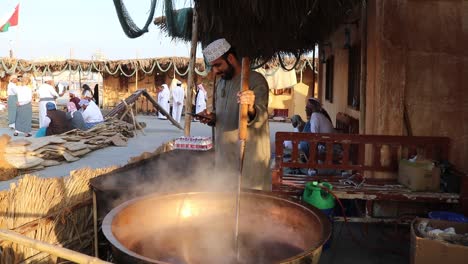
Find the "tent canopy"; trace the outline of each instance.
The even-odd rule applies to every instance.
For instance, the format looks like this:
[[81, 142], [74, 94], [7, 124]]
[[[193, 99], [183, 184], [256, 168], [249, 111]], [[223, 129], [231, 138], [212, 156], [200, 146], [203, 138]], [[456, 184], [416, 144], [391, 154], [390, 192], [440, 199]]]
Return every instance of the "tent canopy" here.
[[[290, 54], [299, 55], [314, 49], [316, 44], [324, 41], [339, 25], [348, 21], [353, 9], [357, 7], [361, 0], [293, 0], [289, 1], [275, 0], [195, 0], [195, 8], [199, 17], [198, 22], [199, 41], [205, 46], [212, 41], [221, 37], [225, 38], [235, 47], [239, 56], [247, 56], [259, 60], [268, 60], [280, 54]], [[192, 14], [192, 8], [175, 9], [172, 0], [164, 0], [165, 8], [165, 17], [157, 17], [154, 22], [171, 37], [181, 39], [185, 41], [191, 41]], [[135, 37], [138, 29], [130, 26], [134, 24], [123, 4], [122, 0], [114, 0], [118, 16], [125, 33], [130, 37]]]

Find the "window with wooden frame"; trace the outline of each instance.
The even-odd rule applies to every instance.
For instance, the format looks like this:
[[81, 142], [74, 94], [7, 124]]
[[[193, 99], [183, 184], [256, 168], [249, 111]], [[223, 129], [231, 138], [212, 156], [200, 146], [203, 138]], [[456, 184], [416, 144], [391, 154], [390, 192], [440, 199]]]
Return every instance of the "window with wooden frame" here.
[[334, 56], [330, 56], [326, 61], [326, 69], [325, 88], [325, 99], [329, 101], [331, 104], [333, 101], [333, 88], [334, 68]]
[[349, 48], [349, 53], [348, 76], [348, 95], [347, 102], [348, 106], [359, 111], [360, 107], [360, 86], [361, 64], [361, 54], [359, 45], [354, 45]]

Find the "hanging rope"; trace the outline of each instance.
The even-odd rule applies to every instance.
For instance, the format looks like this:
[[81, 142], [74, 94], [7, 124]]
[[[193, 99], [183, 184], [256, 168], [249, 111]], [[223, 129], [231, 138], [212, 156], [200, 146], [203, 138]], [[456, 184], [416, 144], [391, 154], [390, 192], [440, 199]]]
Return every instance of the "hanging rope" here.
[[115, 71], [116, 72], [111, 72], [110, 69], [109, 69], [107, 64], [105, 64], [105, 69], [108, 74], [113, 75], [117, 74], [120, 68], [120, 64], [118, 65]]
[[28, 68], [24, 67], [23, 66], [22, 64], [18, 62], [19, 70], [23, 72], [27, 72], [31, 71], [31, 68], [32, 70], [34, 64], [30, 64]]
[[198, 76], [206, 77], [208, 75], [209, 71], [208, 71], [206, 66], [205, 69], [203, 72], [200, 72], [195, 66], [195, 70], [194, 68], [196, 74], [200, 75]]
[[[77, 62], [76, 68], [73, 68], [73, 61], [67, 61], [62, 65], [60, 69], [52, 71], [52, 67], [58, 67], [55, 65], [51, 67], [51, 64], [41, 63], [38, 65], [34, 62], [19, 62], [17, 59], [16, 61], [9, 63], [1, 58], [1, 65], [5, 74], [14, 74], [17, 70], [20, 72], [32, 72], [36, 74], [44, 75], [49, 74], [53, 76], [58, 76], [68, 70], [72, 75], [80, 72], [85, 75], [89, 75], [91, 72], [106, 73], [111, 75], [121, 74], [131, 78], [136, 72], [137, 70], [141, 69], [146, 75], [153, 74], [157, 66], [158, 71], [164, 73], [168, 72], [174, 66], [174, 72], [180, 76], [184, 76], [188, 74], [189, 69], [182, 73], [179, 71], [173, 57], [169, 62], [166, 68], [163, 68], [158, 59], [152, 60], [149, 70], [140, 63], [138, 62], [130, 62], [137, 67], [129, 74], [123, 71], [122, 64], [118, 63], [115, 69], [112, 71], [110, 67], [112, 62], [97, 62], [93, 61], [84, 63]], [[195, 73], [205, 78], [209, 72], [208, 68], [205, 66], [203, 72], [195, 67]], [[88, 66], [81, 66], [86, 64]]]
[[294, 63], [293, 67], [292, 67], [289, 69], [287, 69], [279, 53], [278, 54], [278, 59], [281, 66], [284, 70], [289, 71], [294, 70], [298, 63], [299, 63], [301, 54], [299, 53], [294, 54], [295, 58], [296, 58], [296, 62]]
[[152, 74], [156, 66], [156, 62], [154, 60], [153, 62], [150, 70], [148, 71], [145, 70], [143, 65], [141, 65], [140, 70], [141, 68], [142, 72], [149, 75], [150, 74]]
[[57, 73], [57, 71], [52, 72], [52, 76], [57, 76], [61, 74], [67, 70], [67, 65], [65, 64], [63, 68]]
[[79, 68], [78, 69], [78, 65], [75, 69], [74, 71], [72, 67], [72, 66], [69, 62], [68, 65], [68, 69], [72, 74], [76, 74], [77, 73]]
[[253, 66], [250, 67], [252, 68], [250, 69], [255, 70], [259, 68], [264, 66], [268, 61], [269, 60], [264, 59], [262, 62], [257, 65]]
[[128, 78], [129, 78], [136, 74], [136, 73], [138, 69], [139, 68], [135, 67], [133, 72], [130, 74], [126, 74], [123, 70], [121, 66], [120, 64], [118, 68], [120, 69], [122, 75], [123, 75]]
[[168, 71], [171, 67], [173, 63], [173, 61], [171, 60], [167, 68], [168, 69], [163, 70], [160, 65], [158, 61], [156, 59], [157, 66], [160, 71], [164, 73]]
[[114, 0], [114, 6], [115, 6], [118, 18], [124, 32], [129, 38], [135, 38], [139, 37], [148, 31], [149, 26], [153, 20], [157, 0], [152, 0], [151, 2], [150, 13], [143, 28], [141, 29], [136, 25], [127, 10], [122, 0]]
[[6, 73], [12, 75], [10, 74], [14, 74], [15, 73], [18, 62], [18, 61], [15, 60], [15, 61], [14, 65], [10, 68], [8, 68], [5, 64], [3, 59], [2, 61], [2, 66]]
[[189, 71], [189, 67], [187, 67], [187, 69], [185, 73], [181, 74], [178, 70], [176, 66], [175, 62], [173, 62], [174, 66], [175, 73], [177, 73], [180, 77], [181, 75], [181, 77], [186, 75], [186, 73], [187, 75]]
[[102, 73], [104, 68], [103, 66], [102, 69], [99, 69], [96, 65], [94, 61], [92, 61], [92, 65], [93, 67], [97, 72]]

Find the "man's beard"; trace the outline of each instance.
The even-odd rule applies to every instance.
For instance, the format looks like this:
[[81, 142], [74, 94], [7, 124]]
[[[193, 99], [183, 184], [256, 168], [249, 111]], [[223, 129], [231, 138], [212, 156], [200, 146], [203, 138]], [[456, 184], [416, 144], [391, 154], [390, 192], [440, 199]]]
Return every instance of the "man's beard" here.
[[230, 80], [232, 79], [234, 74], [234, 70], [233, 66], [229, 63], [230, 62], [226, 60], [226, 62], [228, 66], [227, 70], [222, 73], [221, 78], [225, 80]]

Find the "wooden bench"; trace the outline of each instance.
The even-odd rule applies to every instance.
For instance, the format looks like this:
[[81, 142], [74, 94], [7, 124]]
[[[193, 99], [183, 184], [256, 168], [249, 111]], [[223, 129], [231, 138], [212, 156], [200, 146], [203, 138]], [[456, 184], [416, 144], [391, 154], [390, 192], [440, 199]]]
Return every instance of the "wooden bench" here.
[[[276, 153], [274, 167], [272, 171], [272, 186], [274, 191], [298, 197], [302, 195], [305, 183], [309, 181], [326, 181], [333, 184], [333, 192], [341, 199], [356, 199], [365, 200], [365, 216], [361, 219], [355, 219], [361, 221], [372, 221], [373, 201], [388, 201], [448, 204], [461, 205], [463, 213], [468, 213], [468, 176], [459, 174], [461, 187], [460, 193], [427, 192], [414, 192], [397, 183], [398, 163], [400, 159], [406, 159], [417, 154], [436, 161], [448, 160], [449, 138], [441, 137], [394, 136], [378, 135], [336, 134], [324, 134], [277, 132], [275, 138]], [[340, 172], [348, 176], [343, 176], [339, 173], [332, 175], [319, 175], [312, 176], [293, 174], [288, 174], [284, 168], [311, 168], [319, 170], [330, 169]], [[307, 141], [310, 146], [309, 160], [305, 161], [301, 157], [298, 145], [302, 141]], [[291, 140], [293, 148], [289, 151], [284, 149], [283, 141]], [[331, 151], [337, 143], [342, 150], [338, 157]], [[320, 144], [326, 148], [325, 153], [317, 154], [317, 147]], [[349, 176], [353, 175], [354, 181], [349, 181]], [[358, 186], [347, 184], [351, 182]]]

